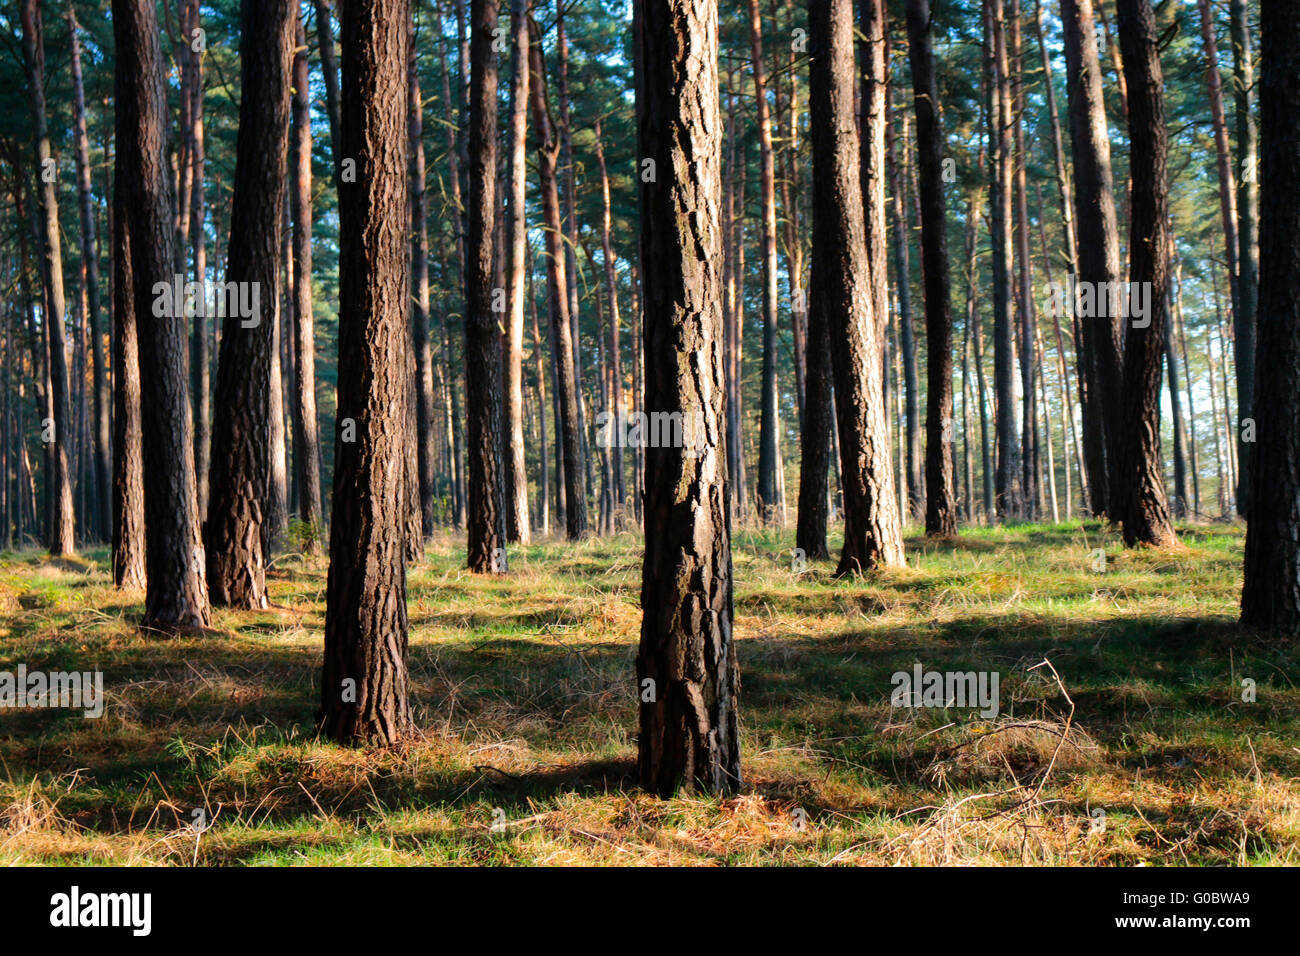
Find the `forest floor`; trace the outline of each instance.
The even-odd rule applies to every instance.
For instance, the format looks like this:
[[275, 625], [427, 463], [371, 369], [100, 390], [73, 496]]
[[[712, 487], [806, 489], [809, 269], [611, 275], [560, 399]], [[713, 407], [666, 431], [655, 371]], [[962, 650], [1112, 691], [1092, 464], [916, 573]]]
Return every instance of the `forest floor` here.
[[[512, 552], [509, 577], [469, 576], [456, 540], [437, 541], [409, 575], [410, 667], [418, 736], [400, 751], [368, 753], [321, 742], [314, 735], [324, 613], [325, 561], [282, 556], [271, 576], [272, 608], [264, 612], [216, 611], [210, 633], [164, 639], [137, 629], [144, 595], [112, 588], [103, 549], [56, 563], [34, 552], [0, 555], [0, 670], [102, 670], [107, 704], [99, 720], [65, 709], [0, 709], [0, 863], [243, 864], [1292, 864], [1300, 861], [1300, 646], [1271, 643], [1237, 628], [1243, 531], [1230, 525], [1183, 525], [1179, 550], [1128, 552], [1096, 523], [969, 530], [947, 544], [908, 536], [908, 566], [859, 581], [834, 580], [830, 562], [793, 571], [793, 533], [738, 531], [734, 537], [735, 624], [741, 673], [743, 790], [734, 797], [651, 798], [635, 787], [635, 649], [639, 631], [640, 545], [633, 534], [571, 546], [555, 540]], [[920, 662], [926, 670], [999, 672], [1001, 711], [891, 707], [892, 675]], [[1243, 680], [1255, 682], [1255, 701], [1243, 701]]]

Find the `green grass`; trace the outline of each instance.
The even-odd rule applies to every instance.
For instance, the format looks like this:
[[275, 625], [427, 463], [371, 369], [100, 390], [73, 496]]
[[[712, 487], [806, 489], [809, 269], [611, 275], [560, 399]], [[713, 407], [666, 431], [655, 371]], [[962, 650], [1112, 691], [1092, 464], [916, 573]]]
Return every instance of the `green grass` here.
[[[1183, 527], [1177, 551], [1126, 551], [1096, 523], [972, 530], [945, 544], [908, 537], [908, 567], [856, 581], [834, 580], [830, 562], [792, 573], [793, 534], [741, 529], [733, 539], [745, 785], [738, 797], [656, 799], [636, 789], [634, 656], [639, 627], [640, 547], [633, 534], [571, 546], [551, 540], [514, 553], [508, 578], [471, 577], [455, 540], [438, 541], [409, 577], [411, 690], [420, 734], [401, 750], [367, 753], [318, 741], [311, 726], [318, 692], [326, 567], [289, 555], [271, 575], [272, 609], [249, 614], [217, 610], [211, 633], [167, 639], [138, 631], [143, 595], [112, 589], [103, 550], [57, 564], [33, 553], [0, 555], [0, 669], [103, 670], [108, 700], [103, 719], [55, 710], [0, 710], [0, 863], [259, 864], [837, 864], [866, 863], [1275, 864], [1300, 862], [1300, 648], [1268, 641], [1236, 627], [1243, 532], [1228, 525]], [[919, 661], [929, 670], [995, 670], [1001, 674], [1001, 715], [988, 721], [969, 709], [892, 709], [890, 675]], [[1241, 678], [1256, 680], [1256, 702], [1241, 701]], [[1095, 548], [1108, 553], [1105, 573], [1093, 571]], [[199, 833], [193, 810], [202, 808], [213, 825]]]

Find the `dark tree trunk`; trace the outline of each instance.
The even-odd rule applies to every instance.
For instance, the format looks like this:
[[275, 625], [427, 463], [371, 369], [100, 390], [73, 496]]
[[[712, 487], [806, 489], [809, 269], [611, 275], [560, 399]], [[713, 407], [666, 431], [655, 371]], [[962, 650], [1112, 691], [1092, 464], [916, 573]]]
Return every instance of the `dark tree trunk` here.
[[[115, 584], [122, 589], [143, 589], [146, 585], [145, 515], [141, 420], [141, 396], [132, 254], [129, 227], [130, 214], [125, 204], [126, 190], [120, 187], [113, 192], [114, 214], [113, 344], [114, 396], [112, 563]], [[121, 176], [121, 159], [117, 158], [115, 175]]]
[[1011, 308], [1012, 286], [1012, 110], [1007, 49], [1002, 0], [986, 0], [986, 41], [990, 48], [992, 73], [990, 83], [990, 193], [992, 260], [992, 290], [994, 325], [994, 372], [996, 399], [995, 426], [997, 463], [995, 485], [997, 518], [1003, 521], [1020, 519], [1024, 514], [1020, 437], [1018, 433], [1014, 384], [1015, 329]]
[[[1061, 0], [1067, 68], [1067, 82], [1078, 231], [1078, 283], [1089, 283], [1094, 288], [1116, 288], [1121, 276], [1108, 127], [1106, 121], [1092, 0]], [[1118, 502], [1112, 499], [1112, 480], [1118, 465], [1117, 436], [1122, 424], [1119, 400], [1120, 395], [1122, 334], [1119, 315], [1108, 314], [1078, 318], [1079, 377], [1091, 511], [1119, 519]]]
[[1260, 144], [1262, 194], [1261, 198], [1258, 351], [1258, 400], [1255, 404], [1257, 435], [1253, 473], [1258, 487], [1270, 490], [1253, 501], [1247, 534], [1242, 605], [1242, 624], [1295, 638], [1300, 637], [1300, 197], [1295, 188], [1300, 179], [1300, 139], [1296, 137], [1295, 106], [1300, 99], [1300, 8], [1288, 0], [1263, 0], [1261, 7]]
[[315, 388], [313, 303], [312, 298], [312, 185], [309, 68], [303, 25], [299, 14], [294, 72], [294, 83], [290, 194], [293, 225], [294, 295], [294, 335], [293, 348], [296, 370], [296, 396], [294, 420], [294, 462], [297, 473], [299, 517], [308, 527], [306, 546], [308, 553], [319, 553], [322, 530], [322, 508], [320, 466], [320, 443]]
[[39, 198], [38, 247], [45, 290], [43, 316], [50, 384], [47, 406], [52, 409], [53, 436], [49, 443], [52, 468], [46, 475], [47, 491], [51, 505], [47, 546], [52, 556], [75, 552], [74, 518], [69, 447], [74, 433], [69, 415], [69, 385], [64, 328], [66, 305], [64, 289], [61, 238], [57, 200], [55, 160], [52, 155], [47, 120], [44, 87], [44, 44], [38, 0], [22, 0], [20, 12], [24, 57], [34, 126], [35, 154]]
[[946, 234], [947, 227], [942, 164], [944, 143], [930, 34], [930, 0], [909, 0], [907, 7], [910, 58], [915, 98], [918, 174], [921, 207], [922, 251], [927, 333], [926, 492], [926, 534], [952, 537], [958, 529], [953, 457], [952, 314], [949, 265]]
[[[166, 631], [209, 625], [210, 615], [198, 518], [191, 429], [186, 380], [186, 330], [176, 316], [156, 315], [157, 286], [171, 285], [174, 263], [171, 183], [165, 151], [166, 119], [159, 33], [154, 6], [127, 0], [114, 0], [116, 144], [115, 203], [123, 231], [138, 341], [147, 580], [144, 626]], [[122, 330], [129, 331], [130, 315], [125, 315]]]
[[683, 422], [701, 421], [707, 437], [697, 455], [692, 448], [649, 447], [646, 452], [646, 531], [642, 594], [643, 620], [637, 664], [640, 707], [639, 774], [641, 786], [666, 797], [679, 789], [730, 793], [741, 786], [738, 716], [739, 675], [732, 632], [732, 572], [725, 455], [725, 404], [721, 286], [720, 176], [721, 122], [718, 92], [718, 33], [716, 0], [645, 0], [636, 6], [638, 156], [654, 160], [657, 178], [640, 183], [641, 256], [644, 280], [645, 412], [682, 414]]
[[1117, 0], [1117, 15], [1128, 93], [1132, 185], [1129, 283], [1149, 283], [1149, 324], [1144, 326], [1133, 316], [1125, 338], [1120, 439], [1120, 513], [1126, 545], [1144, 544], [1160, 546], [1176, 544], [1166, 496], [1160, 442], [1160, 392], [1164, 331], [1168, 318], [1168, 248], [1167, 141], [1163, 87], [1154, 15], [1149, 0]]
[[1037, 521], [1043, 512], [1043, 494], [1038, 420], [1036, 347], [1037, 329], [1030, 248], [1026, 165], [1028, 161], [1025, 147], [1023, 115], [1025, 111], [1020, 0], [1006, 0], [1006, 12], [1010, 31], [1009, 72], [1013, 148], [1012, 187], [1014, 214], [1014, 242], [1018, 271], [1018, 280], [1015, 286], [1017, 345], [1021, 385], [1021, 478], [1023, 517]]
[[826, 537], [829, 507], [827, 490], [831, 457], [833, 402], [831, 382], [832, 371], [827, 321], [823, 309], [809, 309], [808, 318], [803, 426], [801, 434], [800, 486], [796, 532], [796, 545], [808, 559], [827, 559], [829, 555]]
[[318, 720], [322, 735], [343, 743], [395, 743], [411, 731], [411, 712], [408, 700], [405, 528], [407, 481], [410, 345], [409, 221], [406, 95], [410, 7], [407, 0], [346, 0], [342, 21], [342, 92], [340, 142], [343, 156], [358, 158], [357, 182], [340, 185], [340, 287], [338, 413], [321, 705]]
[[[227, 269], [227, 290], [238, 284], [242, 303], [226, 304], [219, 354], [215, 401], [220, 413], [214, 418], [209, 510], [204, 527], [209, 591], [214, 604], [254, 610], [267, 606], [263, 525], [269, 518], [271, 389], [274, 334], [279, 315], [277, 266], [281, 241], [283, 187], [287, 170], [287, 138], [295, 21], [290, 0], [241, 0], [241, 104]], [[239, 304], [255, 305], [250, 316], [242, 316]]]
[[466, 313], [466, 387], [468, 471], [468, 568], [477, 573], [505, 573], [505, 521], [501, 465], [502, 447], [501, 408], [501, 344], [498, 313], [493, 310], [494, 285], [493, 242], [497, 212], [497, 112], [498, 59], [493, 43], [498, 21], [498, 0], [471, 0], [471, 78], [469, 141], [469, 231], [467, 240]]
[[823, 310], [829, 335], [844, 495], [845, 539], [837, 574], [853, 574], [903, 562], [903, 544], [891, 470], [888, 432], [882, 394], [880, 352], [869, 274], [861, 188], [859, 143], [855, 126], [852, 10], [850, 0], [812, 0], [809, 7], [811, 140], [813, 152], [813, 235], [811, 311]]

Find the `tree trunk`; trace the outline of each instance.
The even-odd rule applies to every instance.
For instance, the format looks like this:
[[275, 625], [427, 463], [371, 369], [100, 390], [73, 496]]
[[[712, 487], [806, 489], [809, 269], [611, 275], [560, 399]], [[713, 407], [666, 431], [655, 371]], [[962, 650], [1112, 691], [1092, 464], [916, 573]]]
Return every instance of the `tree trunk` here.
[[1162, 72], [1158, 54], [1155, 21], [1149, 0], [1117, 0], [1117, 18], [1128, 92], [1132, 184], [1129, 283], [1149, 283], [1149, 326], [1132, 317], [1125, 340], [1120, 457], [1122, 483], [1119, 488], [1125, 544], [1172, 545], [1176, 543], [1166, 497], [1160, 443], [1160, 385], [1165, 326], [1168, 320], [1168, 249], [1167, 142]]
[[[909, 225], [903, 167], [896, 144], [897, 136], [893, 119], [893, 90], [891, 86], [886, 99], [886, 142], [888, 175], [891, 195], [893, 248], [903, 377], [905, 392], [905, 455], [908, 514], [913, 519], [924, 519], [926, 496], [923, 470], [924, 464], [920, 415], [920, 379], [910, 286]], [[907, 137], [907, 120], [903, 115], [903, 138]]]
[[562, 247], [566, 265], [566, 289], [568, 297], [568, 312], [573, 356], [578, 438], [585, 475], [584, 489], [594, 485], [588, 435], [588, 424], [584, 383], [580, 329], [579, 272], [576, 254], [578, 243], [576, 192], [576, 171], [573, 160], [572, 133], [568, 79], [568, 47], [565, 20], [566, 5], [557, 5], [556, 22], [556, 81], [559, 113], [558, 132], [558, 178], [564, 227]]
[[69, 386], [64, 329], [66, 306], [56, 184], [57, 165], [52, 155], [47, 122], [44, 83], [44, 44], [38, 0], [22, 0], [20, 12], [24, 63], [26, 68], [34, 127], [36, 172], [39, 182], [39, 246], [45, 290], [43, 319], [49, 367], [50, 391], [46, 404], [52, 408], [52, 436], [48, 441], [53, 468], [46, 477], [52, 507], [47, 545], [52, 557], [75, 552], [74, 513], [71, 484], [69, 447], [73, 434], [68, 405]]
[[889, 318], [888, 299], [888, 243], [886, 219], [886, 101], [888, 90], [888, 64], [887, 13], [885, 0], [859, 0], [858, 9], [861, 40], [859, 113], [861, 184], [864, 206], [867, 252], [873, 302], [873, 314], [878, 325], [878, 341], [883, 342]]
[[[265, 566], [267, 558], [262, 539], [271, 494], [270, 389], [280, 385], [271, 379], [278, 306], [277, 265], [281, 240], [283, 187], [287, 170], [287, 138], [295, 21], [290, 0], [241, 0], [241, 97], [226, 286], [227, 305], [222, 325], [215, 398], [220, 413], [214, 417], [209, 510], [204, 528], [209, 591], [214, 604], [246, 609], [266, 608]], [[240, 301], [232, 306], [230, 289], [237, 289]]]
[[1006, 0], [1006, 15], [1010, 26], [1009, 73], [1013, 146], [1012, 179], [1015, 254], [1018, 267], [1018, 282], [1015, 287], [1017, 340], [1016, 347], [1020, 365], [1021, 401], [1021, 481], [1024, 518], [1037, 521], [1042, 512], [1042, 484], [1039, 479], [1040, 461], [1035, 352], [1036, 328], [1032, 265], [1030, 250], [1026, 165], [1028, 161], [1024, 141], [1024, 110], [1022, 41], [1020, 0]]
[[1237, 239], [1239, 246], [1236, 308], [1234, 313], [1238, 395], [1238, 449], [1242, 464], [1237, 496], [1239, 514], [1249, 516], [1252, 454], [1243, 441], [1244, 419], [1253, 418], [1256, 368], [1259, 282], [1259, 188], [1257, 142], [1258, 137], [1254, 117], [1255, 85], [1249, 27], [1244, 0], [1230, 0], [1231, 28], [1234, 67], [1233, 88], [1236, 111], [1236, 163], [1242, 174], [1237, 181], [1236, 205], [1239, 216]]
[[[201, 294], [194, 308], [190, 355], [194, 429], [194, 450], [199, 522], [203, 523], [207, 514], [210, 461], [211, 386], [208, 314], [203, 304], [207, 295]], [[206, 204], [205, 145], [203, 114], [203, 51], [194, 51], [191, 58], [191, 106], [189, 111], [188, 150], [193, 167], [190, 195], [189, 240], [192, 249], [194, 278], [203, 294], [207, 288], [206, 235], [204, 225]], [[193, 42], [193, 30], [199, 29], [199, 0], [188, 3], [189, 19], [185, 34]]]
[[317, 41], [326, 93], [326, 116], [328, 121], [331, 144], [331, 156], [334, 166], [334, 180], [337, 187], [339, 183], [339, 169], [341, 161], [339, 135], [340, 119], [338, 67], [335, 54], [332, 18], [332, 0], [314, 0]]
[[[1113, 197], [1109, 134], [1105, 113], [1092, 0], [1061, 0], [1067, 67], [1067, 87], [1076, 191], [1075, 200], [1078, 228], [1078, 283], [1088, 283], [1093, 288], [1116, 288], [1120, 278], [1118, 228]], [[1118, 466], [1117, 435], [1123, 424], [1119, 405], [1122, 333], [1118, 315], [1107, 313], [1079, 320], [1077, 341], [1085, 452], [1092, 512], [1119, 518], [1111, 486]], [[1069, 315], [1075, 312], [1071, 301]]]
[[758, 494], [760, 517], [764, 523], [777, 523], [783, 503], [780, 494], [778, 474], [780, 455], [777, 368], [777, 259], [774, 156], [762, 43], [762, 23], [757, 0], [747, 0], [748, 24], [760, 154], [761, 221], [760, 248], [762, 259], [763, 351], [762, 362]]
[[990, 82], [990, 130], [991, 164], [990, 189], [995, 380], [996, 402], [996, 510], [999, 521], [1016, 520], [1023, 516], [1025, 508], [1020, 459], [1021, 453], [1014, 384], [1015, 330], [1012, 314], [1012, 194], [1013, 162], [1011, 129], [1013, 118], [1002, 0], [987, 0], [985, 17], [992, 72]]
[[845, 539], [837, 574], [854, 574], [904, 562], [901, 526], [896, 507], [881, 386], [879, 327], [874, 319], [861, 190], [859, 143], [854, 118], [853, 32], [850, 0], [812, 0], [809, 11], [811, 140], [813, 151], [813, 240], [812, 311], [822, 310], [827, 323], [835, 379], [834, 387], [844, 493]]
[[[292, 261], [291, 228], [288, 218], [288, 199], [286, 191], [280, 199], [281, 220], [279, 261], [283, 264], [272, 328], [272, 336], [268, 406], [269, 447], [265, 517], [262, 526], [263, 552], [265, 560], [269, 561], [276, 548], [282, 546], [288, 520], [288, 457], [285, 398], [285, 366], [283, 348], [285, 320], [293, 308], [295, 280]], [[284, 184], [287, 190], [287, 169]]]
[[[612, 220], [611, 197], [599, 119], [595, 125], [595, 148], [602, 188], [602, 252], [606, 293], [609, 305], [610, 329], [608, 360], [609, 378], [611, 383], [612, 401], [608, 410], [616, 422], [622, 422], [624, 417], [622, 404], [621, 323], [612, 239]], [[614, 482], [613, 492], [616, 503], [614, 518], [616, 526], [614, 530], [623, 530], [626, 503], [623, 482], [624, 467], [622, 442], [615, 442], [610, 449]]]
[[411, 32], [408, 71], [408, 124], [411, 189], [412, 248], [411, 257], [414, 300], [412, 331], [415, 371], [416, 435], [418, 501], [421, 520], [421, 539], [432, 537], [435, 524], [434, 498], [435, 468], [433, 374], [433, 359], [430, 339], [428, 245], [425, 157], [423, 143], [423, 109], [416, 54], [415, 19], [409, 27]]
[[[129, 224], [130, 211], [126, 206], [126, 191], [123, 184], [113, 192], [114, 273], [113, 290], [113, 338], [114, 402], [112, 556], [113, 575], [116, 586], [123, 589], [145, 589], [146, 580], [144, 477], [142, 455], [141, 395], [132, 251]], [[118, 144], [115, 175], [123, 175]]]
[[[114, 0], [116, 141], [115, 202], [125, 241], [118, 254], [130, 263], [118, 276], [125, 297], [129, 280], [138, 339], [147, 580], [144, 626], [166, 631], [209, 625], [210, 617], [199, 528], [186, 378], [186, 331], [175, 316], [156, 315], [157, 287], [171, 284], [174, 265], [171, 185], [165, 155], [166, 123], [159, 33], [154, 6], [127, 0]], [[122, 315], [123, 345], [129, 344], [130, 314]], [[125, 379], [129, 374], [129, 359], [119, 366]]]
[[110, 402], [108, 377], [104, 362], [102, 317], [99, 283], [99, 266], [95, 240], [94, 200], [92, 194], [84, 91], [78, 30], [73, 4], [69, 2], [66, 14], [71, 42], [77, 172], [83, 264], [87, 297], [91, 359], [93, 368], [93, 464], [95, 492], [92, 525], [97, 536], [104, 536], [111, 528], [110, 479]]
[[1270, 491], [1252, 501], [1246, 544], [1241, 623], [1295, 639], [1300, 636], [1300, 199], [1294, 186], [1300, 179], [1300, 143], [1295, 134], [1295, 104], [1300, 98], [1300, 9], [1285, 0], [1263, 0], [1261, 10], [1260, 143], [1262, 194], [1260, 226], [1260, 266], [1256, 424], [1258, 440], [1253, 444], [1253, 474], [1259, 487]]
[[921, 207], [922, 252], [927, 334], [927, 385], [925, 485], [927, 493], [925, 519], [927, 535], [951, 536], [957, 533], [957, 508], [954, 479], [952, 315], [943, 173], [944, 134], [939, 113], [939, 99], [930, 34], [930, 0], [908, 0], [907, 19], [916, 116], [918, 177]]
[[718, 92], [718, 33], [716, 0], [647, 0], [636, 5], [638, 156], [654, 161], [657, 177], [640, 183], [641, 256], [644, 280], [645, 412], [680, 414], [704, 442], [698, 447], [651, 447], [646, 450], [646, 531], [642, 594], [643, 620], [637, 663], [637, 691], [640, 699], [639, 774], [642, 787], [667, 797], [676, 791], [732, 792], [741, 786], [737, 700], [739, 676], [732, 630], [732, 572], [725, 458], [725, 403], [719, 231], [721, 126]]
[[1173, 320], [1176, 326], [1175, 335], [1183, 365], [1183, 372], [1186, 384], [1187, 417], [1191, 472], [1193, 513], [1198, 517], [1202, 514], [1200, 483], [1199, 452], [1196, 421], [1195, 390], [1195, 381], [1188, 357], [1186, 331], [1183, 306], [1183, 275], [1181, 262], [1178, 262], [1175, 276], [1177, 291], [1174, 301]]
[[346, 0], [341, 24], [342, 90], [340, 142], [343, 156], [358, 158], [357, 182], [340, 185], [338, 438], [336, 442], [324, 656], [319, 723], [321, 734], [342, 743], [395, 743], [411, 731], [411, 710], [408, 702], [405, 497], [411, 490], [406, 471], [410, 382], [409, 174], [407, 163], [407, 74], [410, 7], [406, 0]]
[[297, 48], [294, 63], [290, 192], [293, 227], [294, 291], [294, 358], [297, 371], [294, 423], [294, 459], [299, 490], [299, 517], [307, 526], [305, 549], [309, 554], [319, 554], [322, 531], [322, 516], [320, 442], [316, 403], [314, 353], [315, 345], [312, 288], [313, 263], [312, 248], [312, 185], [309, 68], [304, 29], [300, 11], [297, 26]]
[[533, 288], [531, 248], [526, 244], [527, 297], [532, 328], [534, 368], [537, 387], [540, 442], [538, 456], [539, 465], [537, 510], [539, 531], [545, 537], [550, 531], [549, 497], [550, 493], [549, 474], [550, 464], [548, 447], [546, 378], [542, 353], [542, 343]]
[[[1174, 325], [1176, 320], [1172, 310], [1173, 294], [1172, 290], [1167, 294], [1171, 307], [1167, 313], [1165, 327], [1163, 331], [1163, 354], [1172, 421], [1174, 480], [1174, 495], [1170, 503], [1172, 518], [1186, 518], [1190, 506], [1188, 491], [1188, 446], [1186, 425], [1183, 414], [1182, 400], [1174, 339], [1175, 334]], [[1170, 228], [1167, 261], [1173, 263], [1176, 245]]]
[[472, 0], [470, 124], [469, 129], [469, 231], [467, 241], [466, 306], [466, 354], [467, 458], [468, 471], [467, 556], [469, 570], [479, 573], [504, 573], [507, 569], [505, 559], [505, 516], [502, 484], [501, 355], [498, 309], [494, 308], [494, 236], [497, 213], [498, 59], [494, 44], [498, 21], [498, 0]]
[[[468, 46], [462, 42], [460, 49], [458, 93], [460, 101], [459, 115], [462, 121], [457, 123], [457, 112], [453, 110], [450, 80], [451, 72], [450, 56], [442, 58], [442, 91], [446, 109], [445, 123], [451, 206], [448, 217], [452, 223], [456, 241], [458, 275], [455, 287], [462, 292], [465, 288], [466, 260], [464, 207], [462, 201], [461, 175], [464, 165], [461, 152], [463, 125], [467, 118], [466, 89], [463, 74], [468, 62]], [[455, 385], [457, 376], [452, 375], [452, 340], [444, 318], [444, 354], [447, 358], [448, 384], [451, 409], [453, 460], [454, 525], [459, 528], [464, 524], [465, 502], [465, 486], [463, 459], [463, 419], [461, 414], [459, 393]], [[433, 33], [441, 38], [443, 29], [439, 5], [433, 4]], [[457, 2], [458, 31], [461, 27], [463, 3]]]
[[557, 371], [557, 394], [561, 410], [560, 437], [563, 447], [566, 520], [568, 540], [579, 540], [587, 534], [586, 491], [587, 470], [580, 427], [578, 383], [576, 379], [574, 353], [575, 347], [569, 313], [569, 295], [556, 169], [560, 146], [549, 118], [544, 59], [536, 25], [529, 27], [535, 38], [530, 50], [531, 70], [530, 89], [538, 146], [538, 170], [546, 226], [547, 266], [551, 321], [556, 349]]
[[508, 498], [507, 528], [510, 541], [526, 545], [531, 539], [528, 499], [528, 487], [523, 428], [523, 347], [525, 312], [525, 277], [527, 233], [526, 213], [527, 141], [527, 118], [530, 74], [529, 53], [530, 38], [528, 20], [529, 0], [511, 0], [512, 74], [508, 161], [510, 188], [507, 229], [509, 248], [509, 281], [508, 298], [510, 313], [507, 328], [505, 397], [505, 417], [508, 434], [507, 478], [505, 485]]

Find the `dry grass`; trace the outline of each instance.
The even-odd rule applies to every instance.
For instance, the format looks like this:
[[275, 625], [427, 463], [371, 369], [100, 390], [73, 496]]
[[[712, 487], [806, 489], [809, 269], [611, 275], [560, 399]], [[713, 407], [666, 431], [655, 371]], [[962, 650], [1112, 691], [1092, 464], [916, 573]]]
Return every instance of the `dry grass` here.
[[[652, 798], [636, 789], [634, 656], [639, 624], [639, 542], [632, 534], [575, 546], [547, 540], [513, 556], [509, 578], [481, 578], [462, 572], [456, 541], [439, 540], [410, 575], [412, 691], [420, 732], [401, 749], [369, 753], [336, 747], [314, 737], [326, 566], [289, 555], [272, 571], [273, 608], [256, 613], [217, 612], [212, 633], [164, 640], [136, 629], [143, 596], [112, 589], [102, 553], [55, 565], [34, 554], [0, 556], [0, 667], [104, 671], [107, 711], [98, 721], [55, 710], [0, 711], [0, 862], [159, 864], [673, 864], [1275, 864], [1300, 862], [1300, 652], [1238, 631], [1233, 621], [1240, 582], [1240, 529], [1184, 528], [1184, 549], [1125, 553], [1095, 525], [974, 531], [942, 545], [909, 538], [909, 566], [861, 581], [834, 581], [826, 564], [793, 574], [788, 536], [742, 529], [735, 535], [736, 627], [741, 668], [745, 788], [735, 797]], [[917, 662], [936, 670], [998, 670], [1002, 711], [991, 720], [964, 709], [892, 709], [890, 675]], [[1257, 702], [1241, 701], [1241, 678], [1257, 681]], [[1091, 552], [1108, 548], [1107, 572], [1093, 572]]]

